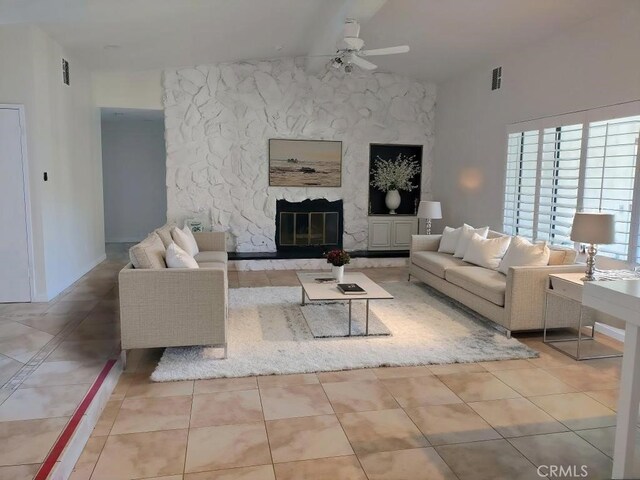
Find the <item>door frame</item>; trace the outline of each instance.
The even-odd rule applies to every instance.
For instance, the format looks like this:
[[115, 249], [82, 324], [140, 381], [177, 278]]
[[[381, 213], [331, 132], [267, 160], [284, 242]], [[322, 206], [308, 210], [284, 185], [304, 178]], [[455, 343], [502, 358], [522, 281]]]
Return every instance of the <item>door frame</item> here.
[[24, 198], [26, 225], [28, 260], [28, 269], [30, 293], [30, 302], [33, 302], [36, 290], [35, 285], [34, 259], [33, 242], [31, 196], [30, 187], [29, 164], [28, 157], [25, 108], [23, 104], [6, 104], [0, 103], [0, 109], [5, 110], [15, 110], [18, 112], [21, 135], [22, 170]]

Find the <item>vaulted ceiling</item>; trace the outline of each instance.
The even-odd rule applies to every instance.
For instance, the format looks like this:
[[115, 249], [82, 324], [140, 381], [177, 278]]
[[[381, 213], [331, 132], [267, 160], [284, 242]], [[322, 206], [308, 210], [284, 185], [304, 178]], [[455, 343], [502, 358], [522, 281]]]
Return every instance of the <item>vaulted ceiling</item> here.
[[590, 18], [602, 16], [639, 0], [0, 0], [0, 23], [36, 23], [91, 68], [98, 70], [139, 70], [233, 61], [299, 56], [322, 52], [332, 54], [344, 16], [351, 16], [362, 21], [361, 35], [369, 49], [408, 43], [412, 50], [406, 54], [375, 58], [380, 70], [402, 73], [424, 80], [441, 81], [476, 65], [488, 62], [503, 52], [548, 38]]

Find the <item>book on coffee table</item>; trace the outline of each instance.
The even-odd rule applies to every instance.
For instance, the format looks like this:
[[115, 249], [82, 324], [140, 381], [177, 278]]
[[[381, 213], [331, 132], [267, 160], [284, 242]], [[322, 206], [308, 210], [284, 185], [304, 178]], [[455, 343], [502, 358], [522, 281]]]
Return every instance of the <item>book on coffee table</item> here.
[[338, 289], [344, 294], [350, 295], [357, 295], [366, 294], [366, 291], [357, 284], [353, 283], [342, 283], [337, 285]]

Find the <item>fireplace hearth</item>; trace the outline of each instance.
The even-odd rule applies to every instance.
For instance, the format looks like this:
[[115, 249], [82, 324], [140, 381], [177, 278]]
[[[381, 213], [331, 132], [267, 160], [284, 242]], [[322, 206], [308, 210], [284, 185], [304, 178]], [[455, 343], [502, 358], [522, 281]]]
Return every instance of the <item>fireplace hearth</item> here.
[[276, 200], [276, 225], [275, 244], [278, 252], [303, 252], [315, 255], [323, 254], [332, 249], [342, 248], [343, 242], [343, 200], [331, 201], [324, 199], [308, 199], [301, 202], [290, 202], [286, 200]]

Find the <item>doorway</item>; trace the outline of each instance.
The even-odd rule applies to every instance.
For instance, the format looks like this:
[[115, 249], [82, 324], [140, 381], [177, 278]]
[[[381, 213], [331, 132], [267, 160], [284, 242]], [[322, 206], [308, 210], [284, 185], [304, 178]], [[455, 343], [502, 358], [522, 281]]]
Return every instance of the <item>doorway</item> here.
[[22, 106], [0, 105], [0, 224], [3, 228], [0, 240], [0, 303], [31, 302], [32, 298], [31, 280], [32, 276], [30, 221], [28, 178], [24, 113]]
[[131, 245], [142, 240], [152, 231], [165, 223], [167, 210], [166, 189], [166, 152], [164, 136], [164, 114], [162, 110], [120, 109], [105, 108], [101, 109], [101, 122], [105, 231], [105, 236], [107, 255], [111, 257], [125, 254]]

